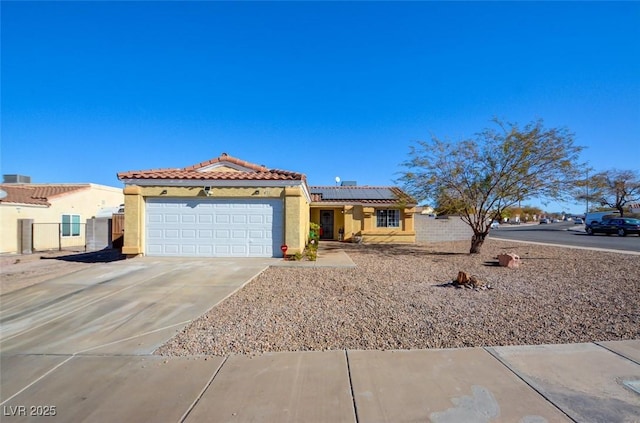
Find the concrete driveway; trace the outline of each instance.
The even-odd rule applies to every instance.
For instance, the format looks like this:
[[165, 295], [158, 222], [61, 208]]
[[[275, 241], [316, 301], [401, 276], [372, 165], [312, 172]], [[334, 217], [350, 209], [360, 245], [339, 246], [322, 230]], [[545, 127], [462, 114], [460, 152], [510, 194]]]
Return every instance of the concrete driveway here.
[[0, 342], [2, 354], [117, 354], [136, 355], [149, 354], [190, 322], [233, 293], [264, 270], [273, 259], [163, 259], [146, 257], [102, 264], [3, 295], [0, 299], [2, 307], [0, 311]]
[[[181, 359], [168, 360], [163, 357], [148, 355], [188, 324], [240, 288], [264, 270], [275, 259], [162, 259], [145, 257], [96, 265], [0, 296], [0, 400], [2, 421], [21, 421], [41, 417], [53, 421], [131, 421], [137, 416], [149, 421], [178, 420], [220, 364], [220, 358], [197, 361]], [[144, 394], [172, 383], [174, 388], [150, 395], [153, 403], [144, 405]], [[187, 387], [175, 380], [181, 378], [191, 381]]]

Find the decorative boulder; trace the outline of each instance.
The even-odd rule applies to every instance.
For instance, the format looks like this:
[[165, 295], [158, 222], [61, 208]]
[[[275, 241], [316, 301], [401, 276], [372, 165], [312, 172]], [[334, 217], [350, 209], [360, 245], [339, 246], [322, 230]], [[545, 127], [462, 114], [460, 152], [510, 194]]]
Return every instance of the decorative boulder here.
[[457, 276], [450, 284], [458, 288], [469, 288], [478, 290], [491, 289], [491, 286], [479, 280], [477, 276], [473, 275], [469, 275], [463, 271], [459, 271]]
[[510, 254], [501, 254], [497, 256], [499, 263], [499, 265], [503, 267], [514, 268], [515, 268], [519, 267], [520, 263], [520, 257], [517, 255], [513, 253], [508, 253]]
[[470, 279], [467, 273], [462, 271], [459, 271], [456, 279], [453, 281], [459, 285], [464, 285], [469, 283]]

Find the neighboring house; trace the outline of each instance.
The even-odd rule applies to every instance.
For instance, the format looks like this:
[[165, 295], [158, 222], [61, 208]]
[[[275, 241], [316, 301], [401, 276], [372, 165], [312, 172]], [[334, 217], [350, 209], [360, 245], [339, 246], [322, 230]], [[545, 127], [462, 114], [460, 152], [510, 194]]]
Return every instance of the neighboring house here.
[[390, 242], [397, 243], [415, 243], [414, 216], [416, 202], [409, 196], [397, 187], [375, 187], [350, 185], [344, 186], [317, 186], [311, 187], [311, 221], [321, 226], [321, 239], [357, 240], [368, 243]]
[[351, 238], [352, 234], [363, 236], [365, 241], [413, 242], [415, 235], [413, 231], [412, 214], [408, 212], [413, 205], [412, 200], [398, 189], [384, 188], [352, 187], [351, 194], [366, 192], [368, 195], [337, 199], [323, 198], [322, 186], [312, 196], [304, 174], [300, 173], [268, 168], [235, 158], [223, 153], [220, 157], [184, 168], [119, 172], [117, 177], [125, 183], [125, 225], [123, 253], [129, 255], [231, 257], [282, 257], [281, 246], [287, 245], [287, 255], [303, 251], [308, 240], [311, 221], [324, 224], [323, 239], [339, 239], [339, 228], [344, 228], [345, 238]]
[[8, 183], [5, 176], [5, 183], [0, 184], [0, 217], [0, 253], [22, 253], [20, 220], [32, 220], [34, 233], [28, 239], [37, 250], [55, 249], [60, 247], [84, 245], [84, 225], [87, 219], [94, 217], [104, 207], [116, 207], [124, 202], [124, 196], [121, 188], [92, 184], [52, 184]]

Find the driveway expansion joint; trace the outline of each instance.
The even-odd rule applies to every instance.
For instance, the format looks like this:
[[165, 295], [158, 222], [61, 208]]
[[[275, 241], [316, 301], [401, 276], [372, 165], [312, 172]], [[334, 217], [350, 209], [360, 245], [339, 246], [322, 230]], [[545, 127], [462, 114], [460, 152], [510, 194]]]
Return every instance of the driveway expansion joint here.
[[509, 371], [513, 374], [530, 388], [544, 399], [544, 400], [574, 423], [578, 423], [578, 421], [576, 420], [556, 404], [553, 400], [538, 389], [535, 385], [529, 378], [525, 376], [515, 369], [494, 350], [493, 347], [482, 347], [483, 351], [484, 350], [494, 358]]
[[346, 361], [348, 378], [350, 393], [353, 405], [354, 417], [356, 423], [360, 422], [359, 421], [357, 403], [356, 401], [352, 378], [352, 373], [349, 360], [348, 350], [346, 348], [344, 351]]
[[180, 423], [182, 423], [186, 420], [197, 404], [198, 404], [205, 393], [209, 388], [220, 371], [227, 361], [229, 357], [227, 354], [209, 380], [199, 394], [188, 408], [183, 415], [179, 420]]
[[624, 359], [628, 360], [637, 365], [640, 365], [640, 362], [635, 360], [632, 358], [622, 354], [621, 353], [610, 348], [600, 342], [594, 342], [594, 344]]

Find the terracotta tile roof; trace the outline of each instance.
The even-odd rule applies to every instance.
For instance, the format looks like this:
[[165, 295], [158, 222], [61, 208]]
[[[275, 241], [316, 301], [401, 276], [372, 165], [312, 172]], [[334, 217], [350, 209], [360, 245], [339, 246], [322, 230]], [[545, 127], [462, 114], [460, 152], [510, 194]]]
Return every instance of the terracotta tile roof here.
[[90, 188], [90, 184], [0, 184], [0, 188], [7, 193], [7, 197], [0, 199], [0, 203], [11, 203], [50, 206], [50, 200], [62, 195], [73, 192]]
[[413, 206], [418, 202], [398, 187], [386, 186], [312, 186], [310, 189], [312, 203], [353, 204], [364, 204], [395, 205], [400, 202], [404, 203], [408, 206]]
[[195, 165], [184, 168], [184, 170], [195, 170], [199, 169], [218, 163], [224, 164], [225, 163], [230, 163], [238, 165], [247, 168], [255, 170], [257, 172], [268, 172], [269, 170], [263, 165], [258, 165], [230, 156], [226, 153], [222, 153], [221, 156]]
[[[262, 165], [253, 164], [233, 157], [223, 153], [220, 157], [213, 159], [180, 169], [154, 169], [148, 170], [120, 172], [117, 175], [120, 180], [127, 179], [155, 179], [159, 180], [172, 179], [197, 180], [307, 180], [304, 174], [289, 171], [274, 169], [269, 169]], [[229, 164], [240, 166], [243, 170], [230, 172], [226, 171], [206, 170], [207, 167], [217, 164], [223, 165]]]

